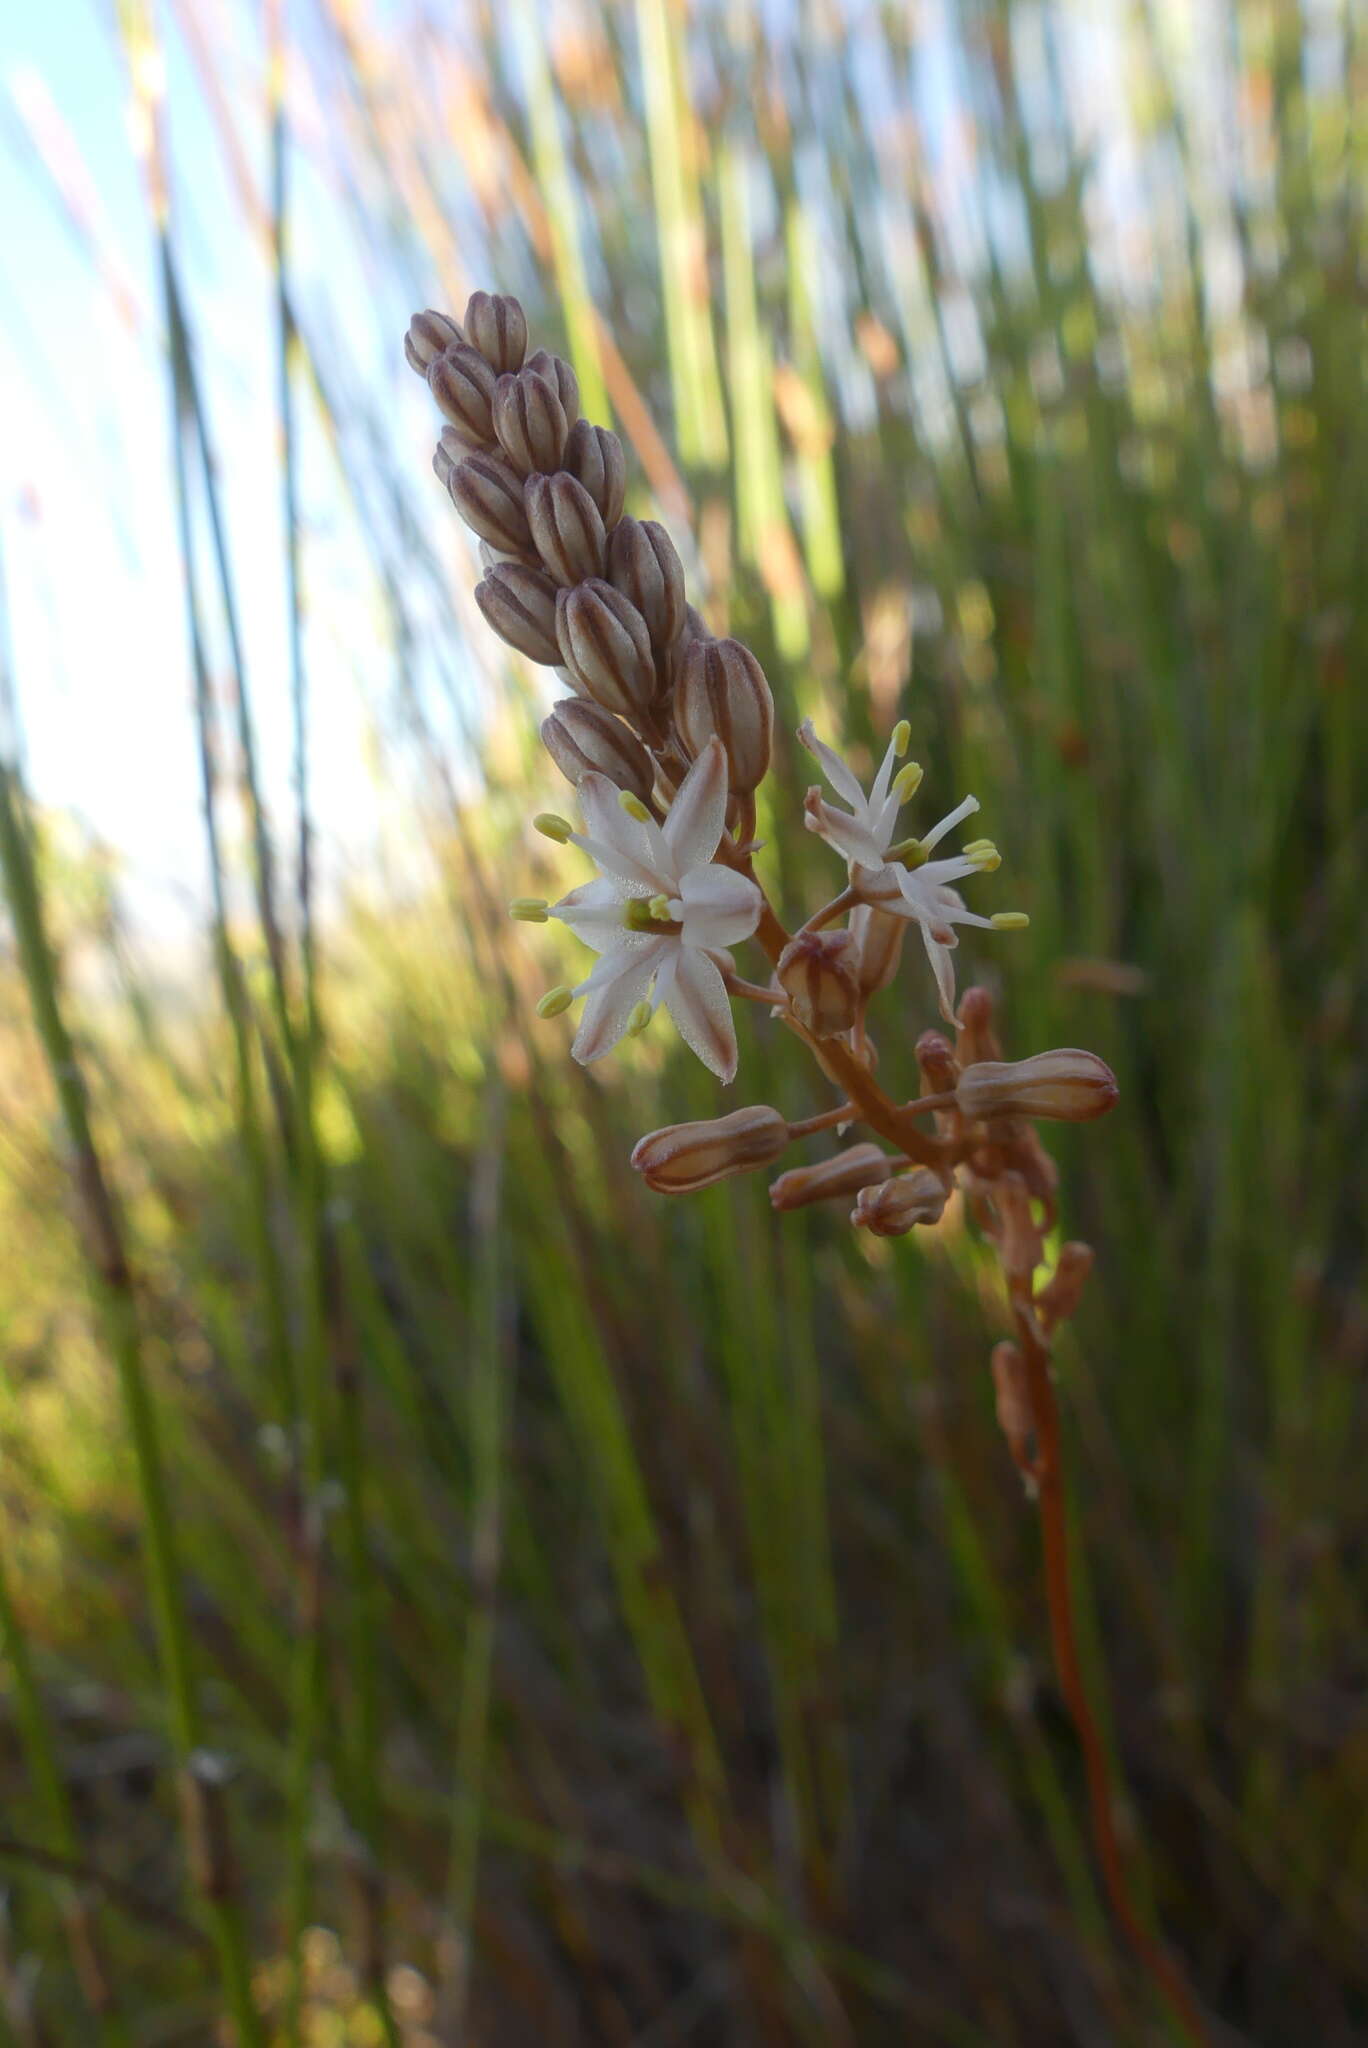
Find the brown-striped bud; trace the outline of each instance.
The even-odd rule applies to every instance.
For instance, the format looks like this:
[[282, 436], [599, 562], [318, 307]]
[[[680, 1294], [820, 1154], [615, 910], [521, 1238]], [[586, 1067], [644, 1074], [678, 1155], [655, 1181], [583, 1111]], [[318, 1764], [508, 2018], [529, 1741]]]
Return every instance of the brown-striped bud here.
[[777, 979], [788, 994], [795, 1019], [817, 1039], [826, 1039], [850, 1029], [855, 1023], [860, 1000], [857, 972], [857, 945], [849, 931], [820, 931], [800, 934], [786, 946], [777, 963]]
[[443, 429], [433, 455], [433, 470], [443, 487], [449, 489], [451, 473], [456, 465], [469, 451], [452, 428], [448, 426]]
[[673, 708], [676, 727], [687, 749], [696, 757], [715, 733], [721, 740], [727, 757], [731, 790], [738, 795], [750, 794], [763, 778], [769, 765], [773, 726], [773, 701], [763, 670], [753, 654], [739, 640], [701, 638], [690, 643], [676, 682]]
[[645, 622], [630, 601], [604, 580], [592, 578], [558, 594], [556, 620], [557, 636], [562, 656], [576, 683], [604, 708], [631, 719], [651, 703], [656, 681]]
[[557, 471], [567, 432], [567, 419], [558, 395], [549, 382], [528, 364], [516, 374], [501, 376], [496, 383], [492, 406], [493, 429], [503, 451], [519, 474]]
[[893, 1169], [893, 1159], [874, 1143], [862, 1143], [845, 1149], [814, 1165], [792, 1169], [778, 1177], [769, 1187], [770, 1202], [776, 1211], [787, 1212], [831, 1198], [854, 1197], [864, 1188], [875, 1186], [888, 1178]]
[[961, 1066], [966, 1068], [974, 1064], [1002, 1060], [1002, 1049], [994, 1027], [994, 1003], [990, 992], [982, 986], [973, 986], [965, 991], [960, 1000], [957, 1015], [958, 1024], [956, 1054]]
[[606, 535], [602, 516], [583, 484], [562, 470], [552, 475], [534, 474], [527, 479], [526, 494], [527, 514], [536, 551], [555, 581], [566, 589], [587, 579], [601, 576], [605, 565]]
[[475, 599], [486, 621], [499, 637], [537, 663], [554, 667], [562, 660], [556, 636], [556, 588], [542, 571], [522, 564], [502, 564], [495, 566], [475, 588]]
[[888, 1237], [904, 1235], [920, 1224], [939, 1222], [947, 1201], [947, 1191], [937, 1175], [928, 1168], [918, 1168], [859, 1191], [851, 1217], [852, 1224], [871, 1230], [874, 1235]]
[[495, 440], [491, 408], [496, 384], [495, 374], [479, 352], [460, 343], [433, 360], [426, 376], [435, 402], [452, 427], [455, 436], [468, 450], [479, 451], [490, 448]]
[[1018, 1117], [1081, 1121], [1097, 1117], [1112, 1109], [1120, 1094], [1110, 1067], [1094, 1054], [1078, 1049], [1054, 1049], [1017, 1062], [986, 1061], [965, 1068], [955, 1089], [961, 1112], [973, 1118]]
[[1036, 1297], [1036, 1309], [1048, 1335], [1061, 1323], [1072, 1317], [1077, 1309], [1083, 1289], [1094, 1262], [1094, 1254], [1091, 1246], [1079, 1241], [1068, 1241], [1060, 1247], [1054, 1271], [1049, 1281]]
[[867, 999], [889, 985], [896, 975], [909, 920], [861, 903], [851, 913], [849, 928], [855, 938], [858, 949], [857, 972], [861, 994]]
[[571, 365], [563, 358], [545, 349], [540, 349], [527, 359], [525, 367], [542, 377], [556, 394], [562, 406], [568, 424], [576, 421], [580, 414], [580, 396], [578, 382]]
[[454, 319], [443, 313], [430, 309], [413, 315], [403, 342], [407, 363], [417, 374], [426, 376], [432, 362], [448, 348], [462, 343], [464, 339], [461, 329]]
[[581, 418], [571, 424], [560, 466], [582, 484], [599, 510], [606, 529], [611, 530], [621, 517], [625, 500], [626, 466], [621, 444], [615, 432]]
[[632, 1152], [631, 1163], [654, 1191], [666, 1193], [691, 1193], [733, 1176], [771, 1164], [789, 1144], [788, 1123], [778, 1111], [763, 1105], [738, 1110], [720, 1119], [670, 1126], [642, 1137]]
[[531, 536], [523, 500], [523, 485], [516, 473], [501, 457], [488, 454], [471, 454], [451, 468], [447, 489], [464, 522], [481, 538], [503, 552], [512, 554], [527, 553], [531, 548]]
[[467, 341], [481, 354], [496, 373], [510, 373], [519, 369], [523, 363], [527, 340], [527, 322], [519, 301], [515, 297], [476, 291], [469, 299], [463, 324]]
[[915, 1054], [922, 1077], [924, 1094], [943, 1094], [953, 1091], [959, 1074], [959, 1069], [948, 1039], [940, 1032], [927, 1030], [916, 1041]]
[[657, 522], [622, 518], [608, 537], [607, 578], [630, 599], [646, 620], [653, 650], [659, 655], [667, 651], [683, 630], [686, 607], [684, 569], [677, 552], [665, 528]]
[[575, 699], [557, 705], [541, 726], [541, 738], [557, 767], [575, 785], [585, 774], [593, 772], [604, 774], [618, 789], [628, 791], [645, 803], [651, 797], [655, 776], [654, 765], [644, 746], [622, 721], [595, 701]]

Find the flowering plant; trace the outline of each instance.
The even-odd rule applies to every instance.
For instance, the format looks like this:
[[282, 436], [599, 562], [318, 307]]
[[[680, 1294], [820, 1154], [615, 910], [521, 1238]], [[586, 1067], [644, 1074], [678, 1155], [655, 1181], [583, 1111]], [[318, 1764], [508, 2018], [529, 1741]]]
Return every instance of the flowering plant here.
[[[550, 812], [534, 820], [546, 837], [587, 853], [600, 872], [553, 903], [524, 897], [511, 906], [520, 920], [563, 922], [599, 956], [581, 983], [552, 988], [537, 1007], [547, 1017], [584, 1002], [571, 1052], [582, 1062], [598, 1061], [664, 1007], [687, 1045], [725, 1084], [737, 1073], [732, 1001], [759, 1003], [808, 1046], [836, 1102], [800, 1120], [765, 1104], [651, 1132], [636, 1144], [631, 1162], [652, 1190], [679, 1195], [776, 1163], [793, 1144], [830, 1128], [860, 1125], [872, 1135], [816, 1163], [787, 1168], [769, 1189], [775, 1211], [846, 1199], [854, 1226], [887, 1238], [938, 1222], [957, 1193], [1001, 1262], [1012, 1330], [991, 1352], [998, 1418], [1011, 1455], [1040, 1510], [1055, 1662], [1084, 1753], [1098, 1856], [1116, 1913], [1137, 1956], [1190, 2039], [1206, 2040], [1205, 2024], [1182, 1977], [1132, 1900], [1115, 1828], [1105, 1752], [1082, 1678], [1075, 1639], [1051, 1340], [1076, 1307], [1093, 1258], [1087, 1245], [1065, 1242], [1047, 1275], [1044, 1240], [1056, 1223], [1056, 1172], [1034, 1129], [1037, 1119], [1090, 1120], [1117, 1101], [1112, 1073], [1093, 1053], [1065, 1047], [1004, 1061], [988, 992], [973, 987], [955, 1004], [956, 928], [1024, 929], [1023, 912], [971, 910], [955, 886], [997, 870], [1001, 856], [987, 838], [937, 851], [980, 805], [968, 795], [921, 834], [902, 834], [903, 812], [923, 781], [900, 720], [869, 789], [807, 721], [797, 731], [838, 803], [813, 786], [803, 799], [804, 824], [846, 863], [844, 886], [790, 931], [756, 873], [756, 792], [770, 768], [775, 707], [760, 663], [738, 639], [714, 637], [687, 601], [682, 561], [662, 525], [625, 515], [625, 462], [616, 435], [579, 417], [574, 371], [546, 350], [527, 356], [527, 322], [517, 300], [476, 291], [461, 322], [431, 310], [413, 317], [404, 347], [446, 418], [433, 466], [479, 545], [485, 573], [475, 599], [494, 632], [533, 661], [553, 668], [569, 690], [541, 726], [546, 750], [575, 790], [585, 830]], [[899, 1103], [880, 1082], [867, 1012], [895, 980], [908, 924], [920, 928], [944, 1026], [916, 1039], [920, 1095]], [[768, 960], [765, 980], [742, 977], [731, 949], [754, 940]]]

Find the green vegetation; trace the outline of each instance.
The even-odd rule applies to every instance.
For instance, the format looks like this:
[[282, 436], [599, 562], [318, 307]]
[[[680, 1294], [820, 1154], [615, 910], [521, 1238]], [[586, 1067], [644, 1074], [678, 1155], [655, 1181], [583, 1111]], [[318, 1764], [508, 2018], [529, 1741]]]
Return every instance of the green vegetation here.
[[[870, 753], [906, 714], [934, 814], [973, 788], [1032, 932], [961, 950], [962, 981], [992, 976], [1018, 1052], [1077, 1042], [1109, 1060], [1123, 1100], [1105, 1126], [1058, 1138], [1065, 1222], [1099, 1257], [1061, 1372], [1089, 1674], [1126, 1784], [1143, 1893], [1211, 2011], [1259, 2044], [1338, 2048], [1368, 2039], [1368, 1762], [1364, 1583], [1368, 966], [1368, 623], [1358, 593], [1368, 506], [1363, 290], [1364, 44], [1352, 11], [1234, 6], [1207, 52], [1141, 4], [1087, 36], [1069, 10], [964, 6], [953, 38], [861, 10], [858, 30], [815, 8], [765, 42], [755, 16], [649, 0], [569, 17], [546, 45], [531, 0], [500, 23], [473, 9], [447, 56], [328, 6], [251, 116], [208, 95], [243, 215], [272, 262], [289, 594], [276, 665], [295, 695], [299, 805], [326, 696], [303, 606], [327, 597], [299, 487], [316, 470], [360, 539], [391, 665], [375, 720], [402, 724], [422, 885], [375, 876], [331, 897], [309, 886], [310, 818], [266, 815], [209, 386], [176, 221], [148, 207], [160, 312], [212, 889], [192, 985], [170, 989], [120, 912], [119, 879], [3, 771], [0, 841], [8, 916], [0, 959], [0, 1879], [0, 2043], [203, 2043], [234, 2010], [243, 2043], [943, 2042], [949, 2048], [1169, 2039], [1108, 1920], [1088, 1848], [1080, 1760], [1051, 1677], [1033, 1521], [995, 1423], [987, 1356], [1004, 1323], [991, 1268], [962, 1220], [897, 1245], [853, 1236], [840, 1212], [772, 1219], [759, 1181], [673, 1203], [646, 1195], [626, 1162], [644, 1129], [716, 1110], [719, 1091], [660, 1028], [589, 1074], [533, 1008], [571, 942], [506, 921], [505, 899], [581, 877], [523, 821], [571, 800], [535, 747], [533, 675], [468, 627], [472, 559], [406, 434], [400, 336], [411, 304], [461, 305], [471, 284], [518, 292], [541, 341], [563, 345], [628, 446], [632, 503], [692, 531], [711, 625], [734, 624], [767, 664], [795, 810], [809, 773], [790, 736], [802, 712]], [[357, 170], [346, 196], [395, 368], [384, 390], [297, 287], [289, 209], [316, 157]], [[747, 1098], [815, 1111], [803, 1056], [748, 1010], [738, 1017]], [[1116, 86], [1134, 151], [1126, 190], [1102, 189], [1083, 58]], [[917, 1085], [910, 1043], [935, 1014], [928, 978], [907, 960], [908, 1042], [882, 1044], [883, 1072]], [[131, 77], [147, 90], [149, 21], [127, 9]]]

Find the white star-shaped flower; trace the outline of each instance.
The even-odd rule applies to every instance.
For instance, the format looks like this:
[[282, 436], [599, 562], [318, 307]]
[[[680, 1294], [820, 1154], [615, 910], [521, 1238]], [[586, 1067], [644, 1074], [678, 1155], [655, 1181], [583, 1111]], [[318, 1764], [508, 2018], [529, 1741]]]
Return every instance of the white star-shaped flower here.
[[751, 879], [713, 861], [724, 829], [728, 788], [726, 755], [715, 737], [707, 743], [682, 782], [661, 826], [636, 802], [625, 808], [620, 792], [602, 774], [590, 773], [579, 782], [578, 793], [587, 831], [565, 835], [594, 859], [602, 876], [572, 891], [546, 913], [564, 922], [601, 956], [591, 974], [569, 994], [585, 996], [585, 1006], [571, 1052], [583, 1064], [597, 1060], [618, 1044], [642, 1007], [642, 1021], [663, 1002], [686, 1044], [725, 1083], [735, 1076], [737, 1049], [730, 1004], [717, 955], [753, 934], [762, 912], [762, 893]]
[[918, 840], [893, 843], [899, 812], [922, 778], [914, 763], [896, 770], [897, 761], [906, 750], [908, 730], [903, 721], [897, 726], [868, 795], [850, 768], [835, 751], [817, 738], [810, 720], [798, 728], [798, 738], [818, 760], [833, 790], [851, 806], [848, 812], [830, 805], [814, 787], [805, 799], [805, 824], [848, 860], [851, 882], [865, 904], [918, 923], [935, 977], [944, 1017], [954, 1022], [954, 949], [958, 942], [953, 927], [961, 923], [996, 929], [1025, 922], [1018, 913], [988, 917], [969, 911], [951, 883], [999, 864], [992, 842], [977, 841], [959, 855], [933, 861], [928, 855], [952, 829], [980, 808], [977, 798], [968, 796]]

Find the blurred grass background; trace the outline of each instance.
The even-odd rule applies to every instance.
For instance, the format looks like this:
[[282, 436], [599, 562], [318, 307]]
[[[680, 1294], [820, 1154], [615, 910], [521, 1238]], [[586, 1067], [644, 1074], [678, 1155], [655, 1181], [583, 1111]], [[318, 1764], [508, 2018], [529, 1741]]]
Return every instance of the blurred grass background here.
[[[185, 3], [86, 19], [127, 122], [117, 174], [31, 68], [10, 74], [5, 137], [37, 225], [77, 265], [86, 331], [21, 293], [11, 313], [121, 405], [155, 389], [168, 426], [132, 414], [114, 467], [68, 446], [73, 488], [118, 524], [129, 477], [162, 508], [153, 560], [124, 563], [145, 617], [75, 684], [31, 628], [7, 642], [3, 840], [10, 922], [1, 953], [0, 2042], [209, 2043], [238, 1988], [273, 2043], [1138, 2043], [1167, 2038], [1109, 1931], [1086, 1844], [1079, 1760], [1049, 1669], [1033, 1523], [996, 1430], [985, 1362], [1003, 1310], [961, 1223], [889, 1247], [815, 1211], [776, 1221], [750, 1182], [675, 1204], [644, 1198], [626, 1159], [641, 1130], [723, 1105], [664, 1029], [587, 1075], [531, 1004], [561, 968], [555, 937], [506, 925], [505, 898], [569, 883], [524, 820], [567, 796], [534, 742], [544, 680], [491, 643], [472, 610], [473, 557], [426, 465], [432, 418], [399, 350], [409, 311], [511, 289], [630, 452], [630, 509], [669, 520], [710, 623], [757, 648], [782, 705], [870, 755], [905, 712], [935, 812], [975, 789], [1031, 935], [962, 948], [962, 972], [1000, 991], [1014, 1051], [1087, 1044], [1116, 1067], [1124, 1104], [1104, 1127], [1059, 1139], [1067, 1223], [1100, 1257], [1063, 1371], [1087, 1637], [1150, 1905], [1232, 2039], [1298, 2048], [1368, 2041], [1368, 1639], [1365, 1635], [1365, 637], [1364, 19], [1348, 4], [717, 8], [696, 0], [424, 10], [329, 0], [283, 13]], [[71, 757], [88, 759], [111, 688], [126, 705], [110, 773], [131, 812], [201, 811], [175, 938], [141, 912], [136, 858], [60, 801], [61, 747], [28, 750], [57, 688]], [[40, 512], [61, 476], [9, 474], [4, 575], [13, 604], [78, 622], [93, 589]], [[764, 857], [790, 909], [832, 878], [795, 825], [805, 771], [786, 749]], [[818, 1109], [797, 1051], [747, 1013], [737, 1098]], [[235, 1862], [202, 1916], [177, 1817], [188, 1755], [192, 1822], [229, 1815]], [[928, 980], [910, 962], [879, 1031], [886, 1070], [916, 1084], [910, 1044], [933, 1016]], [[157, 677], [193, 715], [176, 754], [152, 696]]]

